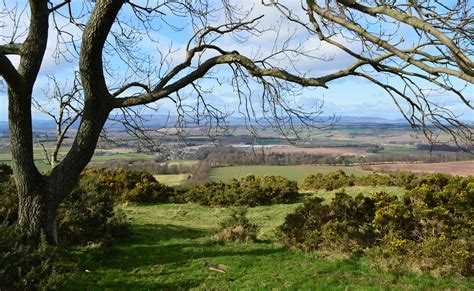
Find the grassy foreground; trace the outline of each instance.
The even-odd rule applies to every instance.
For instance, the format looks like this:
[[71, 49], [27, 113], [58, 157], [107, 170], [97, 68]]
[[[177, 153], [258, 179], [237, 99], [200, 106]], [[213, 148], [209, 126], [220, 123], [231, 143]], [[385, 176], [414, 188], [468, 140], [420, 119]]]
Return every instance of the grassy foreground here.
[[[195, 289], [287, 288], [332, 290], [359, 289], [375, 290], [380, 289], [448, 289], [474, 289], [474, 280], [454, 277], [440, 278], [404, 272], [398, 269], [388, 273], [373, 268], [368, 258], [331, 253], [306, 253], [288, 249], [278, 243], [274, 229], [282, 223], [286, 214], [295, 209], [299, 204], [258, 207], [249, 209], [248, 218], [260, 225], [258, 242], [246, 244], [237, 243], [217, 244], [212, 239], [213, 231], [230, 212], [229, 208], [212, 208], [194, 205], [183, 205], [170, 204], [153, 206], [127, 206], [122, 207], [133, 220], [134, 234], [129, 240], [119, 245], [110, 252], [105, 254], [84, 253], [80, 250], [76, 250], [81, 272], [76, 274], [68, 283], [64, 290], [78, 290], [129, 289], [138, 290], [165, 289]], [[206, 262], [213, 264], [225, 264], [229, 271], [225, 274], [210, 270], [204, 266]]]

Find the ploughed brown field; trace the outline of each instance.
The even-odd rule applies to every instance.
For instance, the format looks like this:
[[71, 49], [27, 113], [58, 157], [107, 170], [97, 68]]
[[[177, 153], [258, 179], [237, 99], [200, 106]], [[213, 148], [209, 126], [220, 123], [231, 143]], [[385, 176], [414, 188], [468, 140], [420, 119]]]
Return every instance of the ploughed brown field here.
[[385, 164], [371, 165], [372, 170], [377, 171], [407, 171], [425, 173], [445, 173], [453, 175], [470, 176], [474, 176], [474, 161], [462, 161], [460, 162], [454, 162], [432, 163], [403, 163]]

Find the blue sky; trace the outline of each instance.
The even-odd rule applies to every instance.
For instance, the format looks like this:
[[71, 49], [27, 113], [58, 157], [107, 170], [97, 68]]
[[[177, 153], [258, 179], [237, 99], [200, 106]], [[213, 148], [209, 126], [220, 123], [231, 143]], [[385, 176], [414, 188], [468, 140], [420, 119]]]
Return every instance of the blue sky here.
[[[401, 114], [395, 106], [389, 96], [381, 89], [361, 79], [351, 77], [346, 79], [330, 83], [328, 89], [322, 88], [302, 91], [300, 95], [295, 97], [295, 104], [311, 106], [324, 100], [323, 115], [331, 115], [377, 117], [392, 119], [402, 118]], [[184, 57], [185, 53], [183, 49], [188, 39], [193, 33], [192, 26], [186, 25], [190, 20], [169, 15], [166, 20], [170, 23], [182, 27], [181, 31], [176, 31], [165, 25], [158, 20], [152, 22], [158, 30], [153, 31], [152, 39], [159, 40], [158, 44], [145, 39], [136, 46], [154, 61], [158, 61], [156, 48], [173, 48], [168, 61], [172, 64], [178, 64]], [[345, 67], [354, 61], [349, 56], [328, 45], [321, 45], [316, 38], [309, 38], [304, 44], [306, 48], [315, 49], [314, 54], [321, 57], [331, 58], [329, 61], [299, 58], [295, 65], [310, 76], [320, 76]], [[59, 79], [64, 81], [71, 76], [77, 65], [77, 59], [70, 62], [55, 58], [55, 32], [51, 31], [50, 40], [40, 76], [35, 87], [35, 97], [40, 100], [46, 100], [42, 90], [48, 87], [47, 75], [55, 75]], [[230, 81], [232, 77], [228, 69], [219, 68], [215, 73], [223, 83], [210, 80], [201, 82], [202, 87], [213, 91], [208, 95], [211, 105], [233, 111], [237, 111], [239, 101], [232, 87], [226, 81]], [[274, 8], [261, 6], [261, 0], [241, 1], [247, 7], [253, 6], [252, 16], [265, 15], [259, 25], [268, 28], [275, 28], [276, 22], [281, 27], [279, 39], [282, 43], [286, 35], [296, 34], [294, 45], [301, 40], [301, 30], [293, 28], [291, 23], [280, 23], [280, 14]], [[275, 32], [269, 32], [256, 36], [250, 36], [246, 42], [240, 43], [228, 38], [224, 38], [218, 42], [227, 50], [236, 50], [245, 55], [254, 56], [268, 52], [275, 39]], [[449, 95], [433, 93], [431, 97], [434, 101], [451, 109], [456, 113], [462, 115], [464, 119], [474, 120], [473, 113], [457, 99]], [[7, 100], [4, 83], [2, 84], [0, 94], [0, 120], [7, 120]], [[119, 77], [124, 79], [133, 78], [125, 73], [124, 66], [117, 57], [112, 56], [107, 59], [114, 66]], [[175, 104], [169, 101], [164, 101], [158, 104], [160, 108], [157, 114], [166, 114], [175, 112]], [[473, 101], [474, 88], [471, 84], [464, 89], [465, 95]], [[290, 8], [294, 8], [296, 14], [299, 10], [299, 1], [288, 1]], [[252, 92], [257, 96], [262, 87], [252, 84]], [[45, 115], [34, 111], [34, 119], [47, 119]], [[189, 100], [193, 100], [193, 93], [185, 89], [182, 96], [189, 95]], [[130, 17], [130, 12], [125, 8], [121, 16]], [[291, 70], [287, 60], [281, 65]], [[461, 87], [465, 84], [458, 82], [453, 85]], [[6, 22], [6, 28], [1, 28], [6, 32], [10, 26]], [[3, 37], [0, 41], [4, 43], [9, 39]], [[115, 83], [109, 77], [109, 84]], [[16, 58], [11, 58], [13, 62], [17, 62]], [[76, 38], [81, 38], [79, 33]]]

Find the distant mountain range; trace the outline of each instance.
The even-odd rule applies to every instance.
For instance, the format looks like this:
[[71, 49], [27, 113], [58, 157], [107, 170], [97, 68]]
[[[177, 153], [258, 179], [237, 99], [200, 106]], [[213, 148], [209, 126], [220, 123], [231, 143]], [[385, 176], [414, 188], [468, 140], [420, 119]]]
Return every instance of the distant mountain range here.
[[343, 116], [338, 120], [337, 124], [349, 125], [352, 124], [407, 124], [407, 121], [404, 119], [387, 119], [376, 117], [359, 117]]
[[[405, 119], [387, 119], [376, 117], [364, 117], [342, 116], [337, 119], [336, 125], [374, 125], [378, 124], [395, 125], [408, 125]], [[173, 127], [177, 120], [177, 116], [159, 115], [150, 115], [145, 117], [146, 120], [143, 125], [148, 128]], [[34, 130], [53, 130], [56, 126], [53, 120], [36, 119], [32, 121]], [[229, 117], [227, 120], [230, 126], [240, 126], [245, 124], [245, 119], [240, 117]], [[119, 130], [124, 127], [120, 124], [115, 122], [107, 122], [106, 128]], [[0, 121], [0, 131], [3, 132], [8, 131], [8, 121]], [[189, 126], [192, 127], [198, 126], [189, 122]], [[79, 122], [72, 127], [77, 128]], [[296, 125], [298, 122], [294, 121]]]

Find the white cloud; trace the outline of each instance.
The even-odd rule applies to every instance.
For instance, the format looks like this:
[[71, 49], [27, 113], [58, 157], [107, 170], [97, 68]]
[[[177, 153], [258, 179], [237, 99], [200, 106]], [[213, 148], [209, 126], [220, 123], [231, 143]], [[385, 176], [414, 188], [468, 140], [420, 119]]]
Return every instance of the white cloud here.
[[[295, 73], [294, 65], [309, 76], [318, 76], [325, 75], [346, 67], [354, 61], [352, 57], [331, 45], [321, 42], [314, 36], [308, 37], [307, 31], [285, 20], [277, 9], [262, 5], [261, 0], [233, 1], [245, 7], [252, 7], [250, 18], [265, 15], [259, 22], [259, 28], [262, 32], [256, 35], [248, 35], [248, 39], [243, 44], [229, 37], [224, 37], [216, 42], [226, 50], [236, 50], [249, 57], [261, 58], [272, 53], [275, 47], [279, 50], [283, 47], [300, 49], [304, 48], [308, 50], [312, 57], [291, 55], [285, 59], [273, 58], [272, 63]], [[398, 116], [395, 107], [389, 97], [385, 93], [371, 85], [365, 79], [347, 78], [330, 83], [330, 90], [321, 89], [305, 91], [303, 95], [297, 97], [296, 102], [311, 105], [316, 104], [315, 100], [325, 97], [326, 112], [354, 115]], [[184, 47], [188, 38], [193, 34], [192, 28], [188, 27], [182, 31], [174, 31], [157, 20], [156, 25], [159, 30], [152, 33], [151, 37], [159, 42], [150, 41], [144, 33], [142, 40], [135, 47], [138, 51], [145, 54], [158, 65], [162, 60], [157, 50], [169, 51], [167, 60], [171, 67], [183, 61], [185, 57]], [[73, 58], [71, 62], [55, 58], [56, 40], [56, 31], [52, 28], [42, 69], [35, 88], [35, 95], [41, 96], [40, 89], [48, 85], [45, 75], [54, 74], [61, 80], [71, 76], [77, 67], [77, 59]], [[233, 89], [228, 85], [219, 86], [216, 82], [202, 81], [203, 86], [213, 89], [212, 103], [219, 107], [237, 107], [239, 102]], [[127, 65], [118, 60], [117, 56], [105, 56], [106, 60], [113, 62], [118, 70], [117, 75], [109, 79], [109, 83], [117, 85], [127, 81], [140, 80], [138, 76], [132, 74], [124, 69]], [[465, 113], [467, 109], [459, 104], [459, 99], [450, 95], [444, 95], [434, 92], [429, 92], [432, 100], [439, 102], [445, 102], [454, 109]], [[307, 17], [301, 7], [301, 2], [293, 0], [279, 1], [284, 4], [298, 17], [305, 21]], [[225, 66], [220, 66], [216, 74], [220, 81], [228, 82], [232, 75]], [[361, 46], [356, 42], [349, 43], [340, 35], [335, 34], [334, 39], [356, 50]], [[6, 97], [0, 93], [0, 113], [4, 117], [6, 106]], [[181, 26], [190, 22], [186, 19], [170, 16], [170, 20], [174, 21]], [[78, 41], [81, 36], [81, 32], [71, 24], [68, 26]], [[163, 101], [163, 109], [172, 109], [176, 106], [171, 102]], [[66, 19], [58, 19], [60, 26], [68, 25]], [[253, 86], [254, 94], [259, 95], [260, 86]], [[11, 26], [6, 25], [2, 30], [2, 34], [11, 30]], [[131, 16], [129, 11], [124, 10], [122, 16], [127, 17]], [[473, 90], [471, 86], [466, 95], [474, 96]], [[18, 64], [18, 58], [10, 57], [13, 63]], [[216, 19], [216, 23], [223, 22], [222, 18]], [[205, 54], [203, 59], [213, 54]], [[331, 60], [321, 60], [327, 57]], [[28, 16], [26, 12], [24, 18]]]

